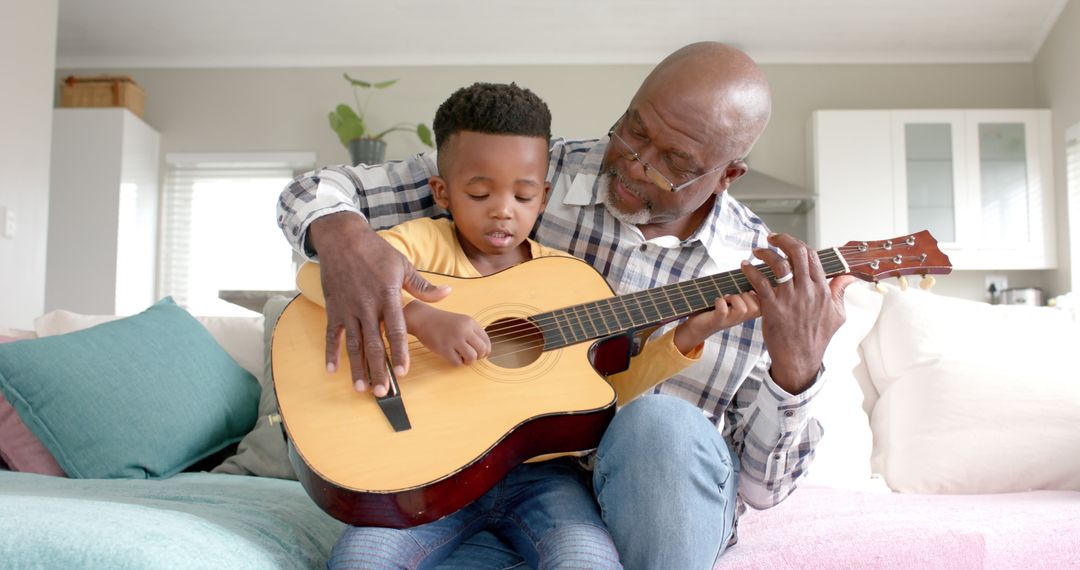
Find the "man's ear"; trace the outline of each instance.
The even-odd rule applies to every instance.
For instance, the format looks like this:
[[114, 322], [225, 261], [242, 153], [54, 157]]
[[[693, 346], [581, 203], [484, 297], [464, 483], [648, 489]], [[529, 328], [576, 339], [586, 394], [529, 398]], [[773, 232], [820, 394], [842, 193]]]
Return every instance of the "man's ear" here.
[[431, 186], [433, 196], [436, 203], [443, 209], [449, 209], [449, 201], [448, 186], [445, 180], [438, 176], [433, 176], [429, 178], [428, 184]]
[[748, 172], [748, 167], [744, 160], [740, 159], [733, 160], [724, 170], [722, 177], [718, 183], [714, 193], [719, 194], [727, 190], [730, 185], [735, 181], [740, 178]]
[[550, 182], [545, 181], [541, 206], [539, 212], [542, 213], [545, 211], [548, 199], [550, 197], [551, 187]]

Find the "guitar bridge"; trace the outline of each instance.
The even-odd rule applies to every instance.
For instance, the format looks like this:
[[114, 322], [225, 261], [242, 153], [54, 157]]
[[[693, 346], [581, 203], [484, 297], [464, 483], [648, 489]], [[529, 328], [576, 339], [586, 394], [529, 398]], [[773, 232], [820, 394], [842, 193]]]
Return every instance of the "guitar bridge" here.
[[397, 380], [389, 360], [386, 360], [386, 366], [390, 381], [390, 388], [386, 395], [381, 397], [376, 397], [376, 401], [395, 432], [405, 431], [411, 429], [411, 424], [406, 411]]

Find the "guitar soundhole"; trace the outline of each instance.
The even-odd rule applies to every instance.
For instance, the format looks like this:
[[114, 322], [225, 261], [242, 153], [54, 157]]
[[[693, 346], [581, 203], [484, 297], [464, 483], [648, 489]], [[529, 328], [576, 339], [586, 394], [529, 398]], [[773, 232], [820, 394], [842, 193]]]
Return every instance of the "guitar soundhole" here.
[[533, 363], [543, 354], [544, 341], [542, 331], [532, 323], [524, 319], [518, 318], [505, 318], [494, 321], [486, 327], [486, 331], [492, 344], [492, 352], [488, 359], [491, 363], [504, 368], [521, 368]]

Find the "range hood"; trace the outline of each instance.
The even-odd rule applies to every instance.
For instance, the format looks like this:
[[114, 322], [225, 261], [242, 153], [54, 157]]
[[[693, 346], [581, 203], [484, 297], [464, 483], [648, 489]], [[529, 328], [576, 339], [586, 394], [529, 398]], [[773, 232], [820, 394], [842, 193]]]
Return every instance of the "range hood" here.
[[729, 187], [730, 194], [758, 214], [797, 214], [805, 212], [813, 208], [813, 197], [804, 189], [771, 176], [751, 169]]

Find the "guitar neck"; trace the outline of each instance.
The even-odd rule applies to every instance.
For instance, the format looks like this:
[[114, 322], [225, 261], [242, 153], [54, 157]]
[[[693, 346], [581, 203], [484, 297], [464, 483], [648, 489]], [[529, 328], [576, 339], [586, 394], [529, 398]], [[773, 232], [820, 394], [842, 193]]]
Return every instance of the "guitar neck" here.
[[[750, 291], [753, 287], [741, 270], [733, 270], [687, 281], [564, 308], [532, 316], [530, 320], [543, 330], [546, 351], [648, 327], [684, 317], [713, 308], [716, 299], [722, 296]], [[817, 251], [827, 276], [831, 277], [849, 272], [847, 265], [836, 247]], [[772, 281], [775, 277], [771, 268], [763, 263], [754, 266]]]

